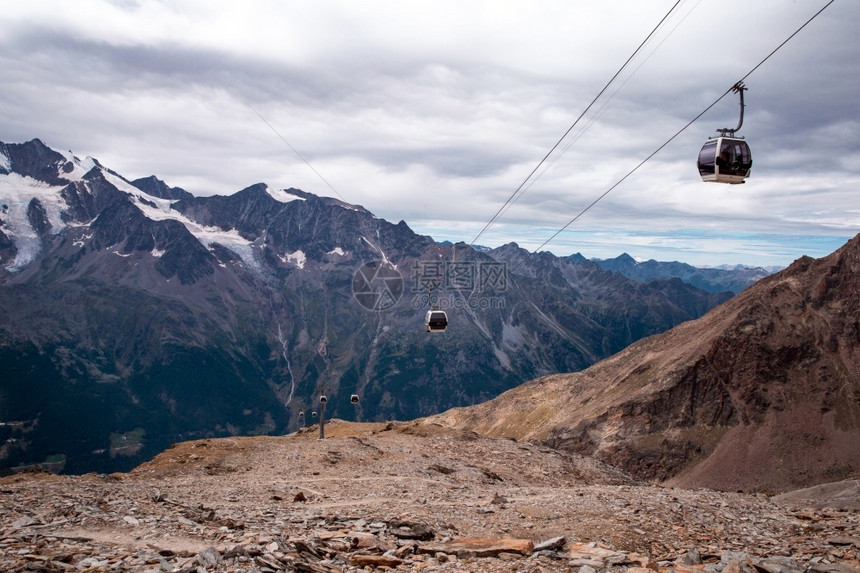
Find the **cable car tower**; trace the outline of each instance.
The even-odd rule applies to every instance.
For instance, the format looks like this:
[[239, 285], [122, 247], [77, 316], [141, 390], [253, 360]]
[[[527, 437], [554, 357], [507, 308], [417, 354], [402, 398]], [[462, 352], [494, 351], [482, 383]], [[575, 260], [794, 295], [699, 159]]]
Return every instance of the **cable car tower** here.
[[750, 174], [752, 163], [752, 159], [749, 146], [742, 136], [735, 135], [742, 127], [744, 116], [744, 93], [747, 89], [741, 81], [733, 86], [731, 91], [739, 94], [740, 102], [740, 112], [738, 124], [734, 129], [722, 128], [717, 130], [719, 135], [708, 139], [700, 150], [698, 158], [698, 169], [703, 181], [733, 184], [743, 184]]

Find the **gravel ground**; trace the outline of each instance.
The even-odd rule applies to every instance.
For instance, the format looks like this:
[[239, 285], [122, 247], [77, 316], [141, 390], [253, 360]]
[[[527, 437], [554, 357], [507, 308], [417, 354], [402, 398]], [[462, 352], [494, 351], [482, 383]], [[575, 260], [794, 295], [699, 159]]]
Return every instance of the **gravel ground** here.
[[0, 568], [4, 571], [149, 571], [226, 572], [395, 570], [400, 571], [632, 571], [655, 570], [774, 573], [780, 571], [860, 571], [860, 517], [857, 510], [857, 486], [840, 488], [841, 497], [803, 495], [774, 497], [704, 490], [686, 490], [635, 483], [626, 476], [586, 458], [570, 456], [537, 445], [479, 437], [433, 426], [406, 423], [356, 424], [334, 421], [326, 426], [327, 439], [320, 441], [314, 428], [288, 436], [205, 440], [179, 444], [127, 474], [63, 476], [40, 473], [21, 474], [0, 479]]

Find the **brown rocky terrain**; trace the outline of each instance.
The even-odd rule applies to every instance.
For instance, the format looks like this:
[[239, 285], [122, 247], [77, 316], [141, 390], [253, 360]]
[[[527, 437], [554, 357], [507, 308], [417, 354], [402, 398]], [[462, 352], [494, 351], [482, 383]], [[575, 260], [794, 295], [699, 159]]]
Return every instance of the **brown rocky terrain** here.
[[506, 392], [494, 400], [473, 407], [451, 410], [427, 421], [490, 436], [532, 440], [570, 452], [588, 455], [643, 479], [679, 486], [766, 492], [778, 492], [860, 476], [860, 234], [834, 253], [818, 260], [803, 257], [778, 274], [767, 277], [699, 319], [682, 324], [665, 333], [645, 339], [579, 373], [546, 376]]
[[561, 452], [536, 444], [481, 437], [429, 423], [354, 424], [337, 421], [327, 425], [325, 441], [314, 428], [286, 436], [204, 440], [178, 444], [127, 474], [60, 476], [44, 473], [21, 474], [0, 479], [0, 571], [150, 572], [401, 571], [550, 572], [554, 571], [650, 573], [656, 571], [747, 573], [860, 571], [859, 481], [790, 493], [783, 497], [651, 486], [640, 483], [592, 458]]

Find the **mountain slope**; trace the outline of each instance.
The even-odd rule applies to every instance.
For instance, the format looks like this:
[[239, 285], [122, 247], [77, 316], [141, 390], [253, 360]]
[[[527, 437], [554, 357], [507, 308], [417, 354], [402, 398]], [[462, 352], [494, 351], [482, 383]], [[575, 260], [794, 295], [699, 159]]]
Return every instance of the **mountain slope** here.
[[804, 256], [782, 272], [765, 279], [700, 318], [641, 341], [579, 373], [548, 376], [520, 386], [487, 403], [447, 412], [430, 420], [491, 436], [538, 440], [558, 448], [594, 456], [643, 479], [654, 479], [688, 487], [701, 486], [723, 489], [784, 490], [858, 475], [860, 468], [860, 282], [860, 234], [832, 255], [816, 260]]

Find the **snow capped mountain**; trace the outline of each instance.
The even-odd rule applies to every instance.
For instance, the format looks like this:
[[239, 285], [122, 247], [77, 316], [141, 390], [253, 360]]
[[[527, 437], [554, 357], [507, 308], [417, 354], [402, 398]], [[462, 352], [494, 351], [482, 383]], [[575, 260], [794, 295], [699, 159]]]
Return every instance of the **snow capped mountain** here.
[[[39, 222], [47, 226], [47, 230], [53, 234], [58, 234], [68, 225], [62, 215], [69, 207], [62, 195], [62, 190], [67, 184], [81, 180], [86, 173], [97, 166], [97, 162], [89, 157], [82, 161], [70, 153], [66, 155], [57, 154], [55, 164], [56, 170], [50, 178], [40, 178], [13, 172], [13, 153], [8, 146], [4, 145], [0, 148], [0, 218], [3, 222], [0, 230], [10, 236], [16, 252], [14, 259], [6, 266], [7, 270], [14, 272], [29, 264], [36, 256], [41, 248]], [[34, 218], [34, 212], [41, 211], [41, 218]], [[41, 145], [36, 139], [33, 147]]]
[[[38, 219], [33, 219], [33, 209], [41, 209], [49, 233], [56, 235], [69, 225], [88, 227], [92, 220], [68, 218], [62, 214], [72, 211], [65, 192], [69, 185], [87, 187], [87, 178], [97, 172], [112, 186], [128, 196], [135, 208], [151, 221], [178, 221], [206, 248], [211, 249], [218, 245], [235, 253], [246, 265], [257, 270], [263, 269], [255, 256], [254, 242], [241, 236], [237, 230], [199, 224], [171, 207], [178, 201], [152, 195], [114, 172], [101, 166], [98, 161], [90, 157], [81, 160], [70, 152], [59, 154], [53, 163], [54, 173], [44, 180], [13, 172], [13, 155], [6, 150], [10, 147], [4, 145], [4, 149], [0, 149], [0, 163], [4, 167], [0, 173], [0, 230], [10, 238], [16, 252], [14, 259], [5, 265], [5, 269], [13, 273], [19, 271], [35, 259], [42, 247]], [[266, 193], [278, 202], [304, 201], [305, 197], [266, 187]], [[299, 268], [303, 267], [303, 257], [289, 254], [283, 259], [293, 261]], [[161, 256], [163, 251], [153, 247], [153, 256]], [[36, 140], [26, 145], [38, 146], [42, 144]]]

